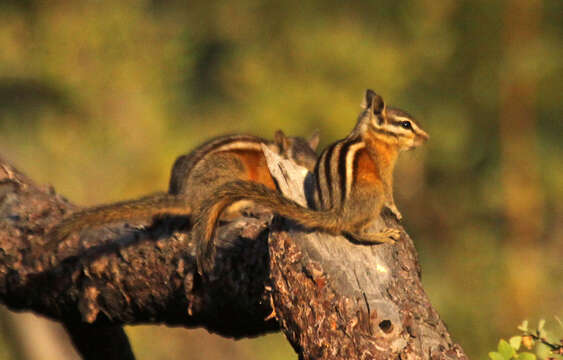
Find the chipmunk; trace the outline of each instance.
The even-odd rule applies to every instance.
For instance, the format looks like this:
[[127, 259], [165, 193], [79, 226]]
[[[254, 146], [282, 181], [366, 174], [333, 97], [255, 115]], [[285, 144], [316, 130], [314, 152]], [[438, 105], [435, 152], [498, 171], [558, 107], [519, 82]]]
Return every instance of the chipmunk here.
[[261, 146], [262, 143], [286, 159], [290, 159], [312, 171], [316, 162], [317, 155], [315, 150], [319, 142], [318, 132], [314, 133], [309, 140], [298, 137], [288, 137], [279, 129], [275, 134], [274, 142], [250, 135], [231, 135], [218, 137], [203, 144], [190, 153], [177, 158], [172, 169], [168, 193], [159, 193], [142, 198], [98, 206], [76, 212], [65, 218], [49, 232], [44, 249], [48, 251], [53, 249], [57, 244], [71, 233], [114, 222], [146, 218], [164, 214], [177, 215], [190, 215], [193, 208], [198, 208], [205, 199], [213, 194], [220, 185], [235, 180], [253, 181], [275, 190], [275, 183], [269, 172]]
[[363, 109], [352, 132], [345, 138], [327, 147], [321, 154], [316, 164], [314, 172], [316, 180], [311, 209], [302, 206], [278, 193], [271, 187], [240, 180], [224, 184], [214, 192], [214, 196], [205, 201], [198, 213], [193, 215], [197, 220], [193, 230], [193, 236], [199, 238], [197, 256], [199, 273], [207, 272], [212, 269], [215, 251], [213, 236], [218, 218], [225, 207], [239, 200], [250, 200], [271, 209], [274, 213], [293, 220], [305, 227], [324, 231], [336, 235], [341, 234], [360, 242], [373, 243], [393, 242], [399, 238], [401, 231], [391, 228], [385, 228], [376, 233], [367, 232], [373, 221], [379, 218], [382, 208], [387, 207], [399, 221], [402, 217], [394, 202], [392, 189], [393, 179], [393, 171], [399, 152], [417, 147], [425, 142], [429, 136], [407, 112], [386, 106], [381, 96], [368, 89], [362, 105]]

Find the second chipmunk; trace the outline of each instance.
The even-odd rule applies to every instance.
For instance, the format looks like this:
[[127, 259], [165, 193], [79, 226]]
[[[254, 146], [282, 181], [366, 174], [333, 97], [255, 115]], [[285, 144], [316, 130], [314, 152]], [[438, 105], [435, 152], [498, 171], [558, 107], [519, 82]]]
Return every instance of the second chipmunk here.
[[375, 233], [368, 231], [374, 220], [378, 219], [383, 208], [387, 207], [399, 220], [402, 216], [394, 203], [392, 190], [393, 178], [393, 171], [399, 152], [417, 147], [425, 142], [429, 136], [408, 113], [399, 109], [387, 107], [381, 97], [371, 90], [367, 90], [362, 105], [363, 109], [352, 132], [345, 138], [334, 143], [326, 148], [318, 159], [314, 172], [316, 183], [314, 191], [313, 209], [306, 208], [285, 197], [275, 190], [264, 185], [246, 181], [235, 181], [224, 184], [216, 191], [214, 196], [205, 201], [200, 213], [193, 215], [197, 220], [193, 230], [193, 237], [199, 239], [197, 258], [200, 273], [208, 272], [212, 269], [216, 249], [213, 242], [213, 237], [218, 219], [224, 209], [236, 201], [248, 200], [271, 209], [274, 213], [293, 220], [305, 227], [348, 236], [360, 242], [372, 243], [393, 242], [400, 238], [400, 230], [387, 228]]
[[261, 146], [263, 144], [284, 158], [292, 160], [312, 171], [317, 157], [315, 150], [319, 140], [318, 132], [314, 133], [309, 140], [298, 137], [288, 137], [279, 129], [273, 142], [252, 135], [230, 135], [218, 137], [203, 144], [190, 153], [178, 157], [172, 169], [168, 193], [160, 193], [137, 199], [88, 208], [71, 214], [65, 218], [47, 234], [47, 241], [44, 247], [45, 251], [50, 251], [72, 232], [116, 222], [153, 217], [157, 215], [190, 215], [193, 209], [197, 209], [206, 198], [212, 196], [215, 190], [224, 183], [235, 180], [255, 181], [275, 190], [275, 184], [268, 170]]

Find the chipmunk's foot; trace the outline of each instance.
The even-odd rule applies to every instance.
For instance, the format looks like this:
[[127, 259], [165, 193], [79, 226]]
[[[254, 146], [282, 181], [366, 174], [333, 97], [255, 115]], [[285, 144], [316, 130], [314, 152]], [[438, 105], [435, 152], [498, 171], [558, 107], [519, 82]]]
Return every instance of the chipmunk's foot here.
[[401, 231], [397, 229], [391, 228], [387, 228], [382, 231], [377, 233], [364, 233], [360, 236], [355, 236], [352, 234], [358, 241], [366, 243], [394, 243], [400, 239]]
[[[391, 242], [393, 243], [399, 240], [401, 236], [401, 231], [397, 229], [393, 228], [388, 228], [383, 231], [380, 234]], [[399, 212], [399, 216], [401, 216], [400, 214]]]

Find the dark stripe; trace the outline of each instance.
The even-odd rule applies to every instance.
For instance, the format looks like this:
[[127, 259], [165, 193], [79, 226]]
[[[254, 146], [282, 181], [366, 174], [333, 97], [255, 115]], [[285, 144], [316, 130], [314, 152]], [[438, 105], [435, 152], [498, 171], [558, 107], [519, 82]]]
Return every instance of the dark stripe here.
[[326, 176], [325, 172], [326, 168], [326, 163], [325, 161], [327, 157], [328, 151], [330, 147], [323, 152], [321, 157], [318, 162], [319, 162], [318, 178], [319, 184], [319, 193], [321, 194], [320, 199], [322, 198], [322, 202], [320, 202], [321, 208], [324, 209], [328, 208], [329, 204], [330, 197], [329, 187]]
[[323, 208], [323, 193], [320, 182], [320, 165], [322, 162], [323, 156], [325, 156], [326, 152], [327, 151], [323, 151], [316, 163], [314, 171], [316, 182], [316, 191], [318, 198], [318, 204], [315, 205], [319, 208], [316, 210], [318, 210]]
[[332, 208], [334, 204], [333, 197], [333, 183], [331, 167], [333, 153], [335, 148], [340, 142], [335, 142], [337, 143], [332, 144], [328, 150], [325, 159], [324, 158], [325, 176], [328, 193], [327, 200], [329, 201], [328, 210]]
[[380, 113], [376, 114], [373, 115], [376, 116], [378, 125], [379, 125], [383, 124], [385, 119], [384, 118], [382, 114]]
[[381, 129], [378, 129], [374, 127], [372, 127], [372, 130], [375, 132], [391, 136], [398, 138], [399, 136], [399, 135], [392, 132]]
[[395, 116], [399, 116], [407, 118], [413, 123], [417, 125], [419, 127], [421, 127], [419, 121], [415, 119], [412, 115], [405, 111], [400, 109], [388, 107], [387, 112], [388, 118], [391, 118]]
[[[402, 127], [402, 122], [404, 121], [397, 121], [391, 120], [390, 123], [393, 126], [399, 127], [404, 129], [405, 130], [416, 134], [414, 129], [412, 126], [412, 122], [410, 128], [406, 129]], [[406, 134], [396, 134], [397, 136], [408, 137], [408, 135]]]
[[266, 143], [268, 142], [264, 139], [250, 135], [228, 135], [226, 136], [222, 136], [211, 140], [203, 144], [197, 148], [195, 150], [194, 156], [191, 158], [189, 170], [191, 171], [197, 164], [200, 161], [204, 158], [215, 149], [219, 148], [228, 144], [239, 142], [241, 141], [246, 142], [259, 144], [262, 143]]
[[[343, 206], [345, 201], [347, 189], [346, 188], [347, 181], [346, 160], [349, 151], [349, 147], [359, 142], [361, 140], [358, 138], [354, 139], [350, 139], [344, 143], [340, 150], [338, 162], [338, 172], [340, 180], [340, 186], [341, 197], [340, 202], [341, 200], [341, 206]], [[353, 160], [352, 165], [355, 164]], [[352, 177], [355, 175], [352, 173]]]

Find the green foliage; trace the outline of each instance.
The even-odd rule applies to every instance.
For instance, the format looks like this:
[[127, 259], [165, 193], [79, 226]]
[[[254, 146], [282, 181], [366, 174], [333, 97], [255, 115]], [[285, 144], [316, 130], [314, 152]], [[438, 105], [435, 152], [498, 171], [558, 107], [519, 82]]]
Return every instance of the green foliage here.
[[[497, 351], [489, 352], [489, 358], [492, 360], [509, 360], [514, 359], [519, 360], [554, 359], [563, 359], [563, 338], [557, 342], [551, 339], [555, 336], [545, 329], [546, 320], [540, 318], [537, 329], [530, 329], [527, 320], [524, 321], [516, 328], [521, 331], [521, 335], [517, 335], [510, 338], [508, 342], [502, 338], [497, 345]], [[535, 353], [524, 351], [519, 352], [522, 348], [529, 350], [536, 349]], [[560, 329], [563, 330], [563, 325]]]
[[489, 352], [489, 358], [492, 360], [509, 360], [513, 359], [522, 360], [536, 360], [536, 356], [532, 353], [526, 352], [517, 353], [520, 347], [521, 337], [515, 336], [510, 339], [510, 343], [502, 339], [499, 341], [496, 352]]

